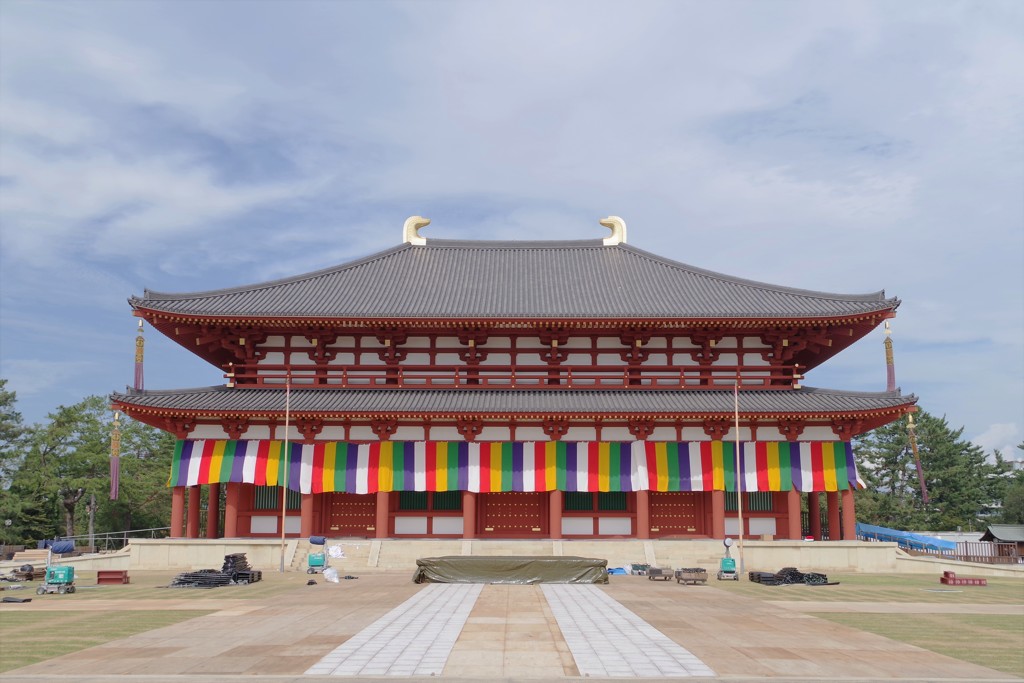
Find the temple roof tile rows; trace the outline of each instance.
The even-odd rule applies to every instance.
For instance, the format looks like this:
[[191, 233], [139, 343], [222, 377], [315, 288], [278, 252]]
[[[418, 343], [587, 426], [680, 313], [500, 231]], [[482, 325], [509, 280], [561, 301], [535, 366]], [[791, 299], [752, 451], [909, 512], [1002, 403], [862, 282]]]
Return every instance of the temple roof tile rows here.
[[129, 299], [134, 309], [202, 317], [276, 317], [358, 319], [362, 318], [457, 319], [627, 319], [650, 318], [697, 319], [806, 319], [855, 316], [895, 310], [900, 301], [879, 292], [858, 295], [840, 294], [784, 287], [725, 275], [683, 264], [624, 244], [606, 246], [599, 240], [518, 242], [433, 240], [424, 245], [404, 244], [352, 262], [298, 276], [253, 285], [213, 291], [175, 294], [146, 291], [144, 296]]

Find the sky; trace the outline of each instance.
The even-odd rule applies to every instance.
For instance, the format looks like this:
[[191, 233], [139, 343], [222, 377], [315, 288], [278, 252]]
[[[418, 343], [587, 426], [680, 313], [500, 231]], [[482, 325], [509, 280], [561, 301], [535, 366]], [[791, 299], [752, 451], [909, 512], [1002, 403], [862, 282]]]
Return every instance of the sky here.
[[[893, 324], [897, 384], [980, 446], [1020, 458], [1024, 424], [1024, 3], [941, 1], [510, 2], [210, 1], [4, 1], [0, 3], [0, 371], [28, 424], [89, 395], [121, 390], [132, 381], [136, 322], [125, 299], [144, 291], [187, 292], [245, 285], [331, 266], [398, 245], [406, 216], [429, 216], [426, 239], [593, 239], [609, 234], [597, 221], [610, 213], [626, 220], [629, 244], [694, 266], [786, 286], [846, 293], [884, 291], [903, 300]], [[881, 328], [806, 376], [806, 385], [873, 392], [886, 389]], [[222, 372], [152, 331], [146, 344], [146, 389], [221, 385]]]

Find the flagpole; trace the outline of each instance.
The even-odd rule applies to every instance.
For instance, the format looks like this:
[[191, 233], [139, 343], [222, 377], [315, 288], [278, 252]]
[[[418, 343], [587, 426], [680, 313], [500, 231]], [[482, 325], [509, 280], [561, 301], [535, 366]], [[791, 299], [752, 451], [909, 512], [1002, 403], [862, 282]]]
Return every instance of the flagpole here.
[[290, 467], [289, 446], [288, 438], [290, 426], [290, 367], [286, 373], [285, 416], [284, 435], [282, 457], [283, 466], [282, 481], [281, 526], [280, 573], [285, 572], [285, 558], [286, 508], [288, 492], [288, 480]]
[[744, 557], [744, 524], [742, 490], [742, 479], [740, 451], [739, 403], [738, 396], [739, 378], [737, 377], [734, 387], [735, 464], [736, 476], [735, 475], [739, 529], [738, 544], [739, 566], [739, 576], [743, 576], [745, 572]]

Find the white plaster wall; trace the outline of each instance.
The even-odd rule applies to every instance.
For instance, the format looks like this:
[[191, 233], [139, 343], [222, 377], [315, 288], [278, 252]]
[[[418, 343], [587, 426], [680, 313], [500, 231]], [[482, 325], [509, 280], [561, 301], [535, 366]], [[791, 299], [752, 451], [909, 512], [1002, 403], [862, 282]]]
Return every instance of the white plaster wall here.
[[477, 441], [509, 441], [509, 431], [508, 427], [498, 426], [489, 427], [485, 426], [481, 432], [477, 437]]
[[188, 439], [227, 439], [228, 437], [225, 431], [218, 425], [200, 424], [189, 434]]
[[250, 426], [241, 436], [245, 439], [252, 440], [263, 439], [265, 440], [270, 438], [270, 430], [269, 426], [263, 425]]
[[830, 427], [822, 426], [807, 426], [798, 439], [802, 441], [835, 441], [840, 439]]
[[403, 348], [410, 349], [426, 349], [430, 348], [430, 341], [429, 337], [423, 336], [410, 336], [402, 346]]
[[436, 441], [464, 441], [463, 437], [459, 434], [457, 429], [453, 426], [449, 427], [443, 426], [441, 427], [432, 427], [430, 431], [430, 439]]
[[[593, 427], [589, 427], [581, 426], [577, 427], [571, 426], [562, 438], [563, 441], [594, 441], [596, 432]], [[543, 440], [549, 440], [546, 436]], [[517, 438], [519, 436], [517, 431]]]
[[516, 441], [546, 441], [551, 440], [544, 433], [542, 427], [517, 427], [516, 432]]
[[627, 427], [606, 427], [602, 429], [601, 434], [602, 441], [628, 441], [635, 440], [635, 438], [629, 431]]
[[749, 351], [744, 354], [744, 364], [748, 366], [759, 367], [765, 367], [769, 366], [769, 362], [763, 358], [759, 352], [749, 352]]
[[351, 441], [377, 441], [378, 439], [376, 435], [369, 426], [353, 426], [351, 430]]
[[[504, 366], [506, 367], [511, 364], [511, 354], [504, 352], [488, 352], [487, 357], [478, 364], [481, 366]], [[479, 347], [486, 352], [486, 347]]]
[[281, 365], [285, 363], [285, 356], [283, 352], [277, 351], [271, 351], [266, 354], [265, 357], [258, 362], [258, 366], [273, 365]]
[[397, 441], [420, 441], [424, 439], [423, 431], [423, 427], [407, 426], [400, 426], [392, 436], [390, 440]]
[[344, 428], [339, 426], [340, 427], [325, 427], [317, 437], [318, 440], [329, 441], [344, 441]]
[[648, 440], [655, 441], [676, 441], [676, 431], [675, 427], [667, 427], [656, 427], [652, 433], [648, 438]]

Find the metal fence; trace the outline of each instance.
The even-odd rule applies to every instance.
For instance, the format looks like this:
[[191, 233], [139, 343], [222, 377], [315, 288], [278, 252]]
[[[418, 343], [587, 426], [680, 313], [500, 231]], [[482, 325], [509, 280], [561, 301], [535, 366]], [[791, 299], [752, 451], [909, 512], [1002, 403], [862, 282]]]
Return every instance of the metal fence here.
[[123, 531], [98, 533], [91, 535], [63, 536], [58, 540], [73, 540], [77, 546], [84, 546], [93, 552], [107, 552], [119, 550], [127, 545], [132, 538], [163, 538], [169, 535], [170, 527], [158, 527], [160, 528], [139, 529]]

